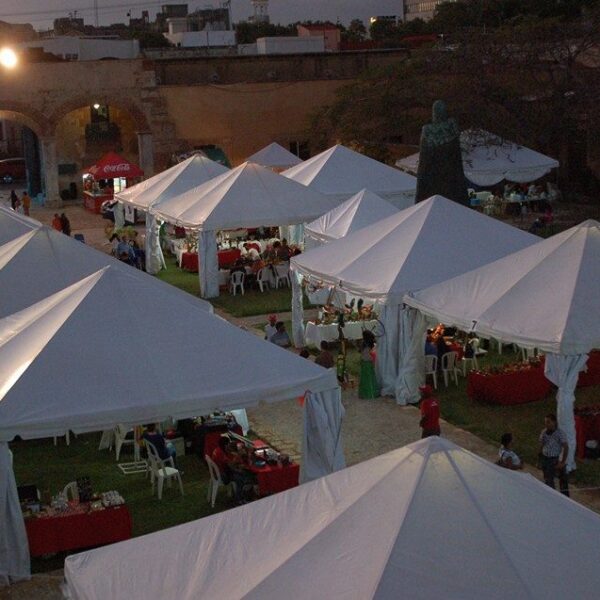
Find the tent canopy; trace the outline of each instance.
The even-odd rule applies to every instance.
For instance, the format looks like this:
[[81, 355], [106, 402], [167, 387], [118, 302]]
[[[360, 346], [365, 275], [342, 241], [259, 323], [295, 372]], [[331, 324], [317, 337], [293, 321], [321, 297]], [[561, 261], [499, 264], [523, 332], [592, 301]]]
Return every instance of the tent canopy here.
[[267, 146], [247, 158], [246, 161], [270, 168], [275, 169], [289, 168], [297, 165], [303, 162], [300, 158], [277, 143], [273, 142]]
[[138, 276], [133, 269], [120, 269], [110, 265], [23, 310], [0, 320], [0, 441], [7, 441], [20, 434], [24, 439], [62, 434], [67, 428], [77, 432], [102, 430], [118, 423], [154, 422], [170, 416], [175, 418], [203, 414], [216, 409], [234, 409], [303, 395], [308, 390], [315, 393], [337, 388], [335, 374], [264, 341], [203, 310], [182, 295], [174, 295], [148, 275]]
[[142, 169], [136, 165], [130, 162], [115, 152], [108, 152], [97, 162], [85, 170], [97, 180], [104, 179], [111, 179], [119, 177], [130, 178], [142, 177], [144, 173]]
[[0, 205], [0, 245], [12, 240], [41, 226], [41, 223], [31, 218], [20, 214], [9, 208]]
[[324, 243], [344, 237], [350, 233], [372, 224], [382, 219], [398, 213], [398, 209], [392, 204], [366, 189], [364, 189], [332, 210], [305, 226], [305, 235]]
[[145, 210], [161, 202], [185, 192], [229, 170], [228, 168], [200, 154], [194, 154], [185, 160], [162, 172], [121, 192], [115, 194], [116, 199], [126, 204]]
[[[129, 273], [131, 277], [152, 281], [152, 285], [164, 293], [182, 300], [197, 308], [212, 312], [212, 308], [210, 304], [131, 267], [70, 237], [38, 224], [39, 225], [0, 247], [0, 317], [4, 317], [31, 305], [95, 272], [103, 267], [111, 265], [115, 269], [123, 270]], [[21, 221], [15, 220], [17, 231], [21, 228]], [[0, 224], [3, 217], [0, 213]]]
[[211, 231], [268, 225], [293, 225], [312, 220], [337, 205], [336, 201], [282, 176], [265, 167], [247, 162], [185, 193], [162, 202], [159, 206], [150, 209], [152, 213], [164, 220], [186, 227], [206, 231]]
[[401, 209], [413, 204], [416, 187], [416, 178], [339, 144], [298, 165], [283, 172], [284, 176], [310, 187], [328, 196], [333, 196], [342, 202], [365, 188], [388, 200]]
[[[503, 139], [483, 130], [466, 130], [461, 133], [461, 143], [464, 173], [468, 180], [478, 186], [493, 186], [504, 180], [520, 183], [535, 181], [559, 166], [559, 162], [552, 158], [525, 147]], [[396, 166], [410, 173], [417, 173], [419, 161], [419, 153], [396, 161]]]
[[470, 270], [532, 244], [538, 238], [515, 227], [508, 225], [440, 196], [435, 196], [342, 238], [293, 258], [291, 262], [292, 268], [310, 278], [330, 285], [334, 285], [355, 295], [376, 300], [391, 299], [400, 303], [405, 292], [424, 288]]
[[[99, 600], [109, 597], [143, 597], [150, 600], [162, 598], [166, 589], [176, 598], [278, 599], [292, 596], [297, 599], [332, 598], [392, 600], [398, 598], [504, 599], [509, 598], [593, 598], [600, 585], [600, 575], [596, 566], [600, 545], [600, 517], [527, 475], [503, 469], [443, 439], [431, 437], [274, 496], [238, 508], [129, 541], [66, 557], [65, 571], [66, 584], [74, 599]], [[261, 540], [262, 550], [257, 552], [257, 540]]]
[[600, 325], [598, 321], [600, 310], [600, 222], [589, 220], [579, 225], [491, 263], [405, 297], [406, 303], [446, 323], [452, 323], [504, 341], [511, 342], [553, 353], [570, 355], [584, 353], [600, 346]]

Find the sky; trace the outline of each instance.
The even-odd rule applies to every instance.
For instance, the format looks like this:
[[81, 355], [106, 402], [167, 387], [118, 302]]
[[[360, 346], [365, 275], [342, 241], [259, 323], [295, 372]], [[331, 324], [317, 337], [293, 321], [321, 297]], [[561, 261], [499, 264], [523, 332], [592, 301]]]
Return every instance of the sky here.
[[[380, 15], [402, 15], [402, 0], [269, 0], [269, 11], [271, 22], [284, 24], [304, 20], [322, 20], [339, 21], [347, 25], [353, 18], [360, 18], [367, 25], [370, 17]], [[94, 24], [93, 0], [6, 0], [0, 0], [0, 20], [18, 23], [32, 23], [36, 29], [46, 29], [51, 27], [53, 18], [68, 16], [69, 11], [79, 10], [77, 16], [84, 17], [87, 24]], [[144, 8], [150, 10], [152, 15], [163, 4], [168, 4], [169, 0], [143, 2], [145, 0], [97, 0], [100, 25], [127, 21], [126, 12], [131, 11], [133, 17], [139, 17]], [[234, 22], [244, 20], [253, 13], [250, 0], [232, 0], [232, 12]], [[189, 0], [187, 4], [191, 10], [212, 6], [217, 7], [222, 3], [218, 0], [208, 1]], [[171, 0], [171, 3], [185, 3], [185, 0]]]

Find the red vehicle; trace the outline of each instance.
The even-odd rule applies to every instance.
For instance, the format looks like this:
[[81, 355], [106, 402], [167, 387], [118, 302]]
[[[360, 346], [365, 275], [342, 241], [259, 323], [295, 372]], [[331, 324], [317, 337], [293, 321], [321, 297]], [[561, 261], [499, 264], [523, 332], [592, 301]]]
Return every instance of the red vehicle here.
[[15, 180], [22, 180], [26, 179], [26, 164], [24, 158], [9, 158], [7, 159], [0, 160], [0, 180], [9, 183]]

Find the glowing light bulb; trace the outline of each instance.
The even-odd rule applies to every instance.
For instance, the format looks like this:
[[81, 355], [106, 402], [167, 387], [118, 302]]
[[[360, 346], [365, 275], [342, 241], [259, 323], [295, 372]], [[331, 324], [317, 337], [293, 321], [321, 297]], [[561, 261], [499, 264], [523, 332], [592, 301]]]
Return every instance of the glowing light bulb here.
[[2, 48], [0, 51], [0, 65], [6, 68], [11, 69], [17, 66], [18, 60], [17, 54], [10, 48]]

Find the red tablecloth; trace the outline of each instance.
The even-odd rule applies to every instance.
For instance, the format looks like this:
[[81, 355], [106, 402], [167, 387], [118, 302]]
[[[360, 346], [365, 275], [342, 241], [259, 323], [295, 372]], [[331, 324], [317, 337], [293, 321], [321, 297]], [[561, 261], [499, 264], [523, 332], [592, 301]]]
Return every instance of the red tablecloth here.
[[296, 463], [291, 463], [282, 467], [267, 465], [263, 467], [259, 467], [252, 465], [248, 468], [256, 475], [259, 488], [259, 494], [262, 496], [280, 492], [298, 486], [299, 480], [299, 465]]
[[182, 269], [192, 272], [198, 272], [198, 253], [193, 253], [186, 252], [182, 254], [181, 265]]
[[585, 457], [585, 445], [588, 440], [595, 440], [600, 441], [600, 406], [598, 407], [584, 407], [578, 408], [575, 415], [576, 437], [576, 452], [577, 458], [582, 459]]
[[451, 351], [455, 351], [457, 354], [457, 361], [461, 361], [463, 357], [464, 354], [464, 350], [462, 345], [458, 343], [454, 342], [452, 342], [448, 344], [448, 345], [451, 350]]
[[544, 376], [544, 367], [542, 365], [525, 370], [500, 374], [485, 374], [475, 371], [469, 372], [467, 382], [467, 394], [472, 399], [486, 403], [504, 405], [513, 405], [538, 401], [542, 399], [550, 392], [552, 385]]
[[595, 385], [600, 385], [600, 351], [594, 351], [589, 354], [589, 357], [587, 363], [587, 371], [579, 373], [579, 377], [577, 387], [585, 387]]
[[33, 517], [25, 519], [31, 557], [35, 556], [97, 546], [122, 541], [132, 537], [132, 521], [127, 505], [91, 512], [75, 512], [64, 515], [47, 517]]
[[241, 251], [235, 247], [231, 249], [218, 251], [218, 264], [219, 268], [226, 268], [234, 264], [237, 259], [241, 257]]

